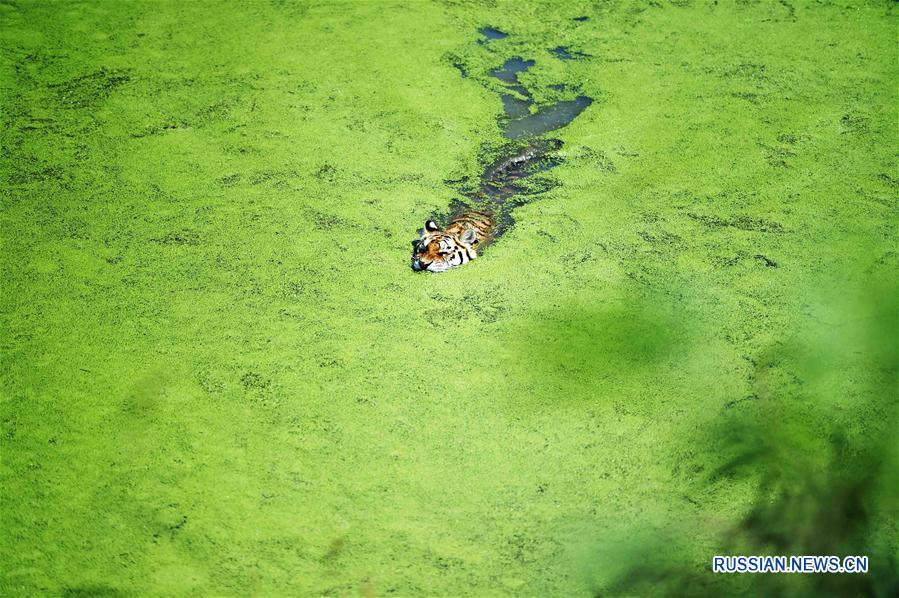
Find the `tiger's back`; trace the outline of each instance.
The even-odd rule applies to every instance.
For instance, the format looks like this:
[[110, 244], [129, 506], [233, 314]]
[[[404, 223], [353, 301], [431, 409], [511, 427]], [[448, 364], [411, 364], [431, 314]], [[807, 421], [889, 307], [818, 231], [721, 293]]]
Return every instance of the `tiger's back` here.
[[492, 234], [495, 224], [493, 217], [490, 213], [475, 210], [467, 211], [452, 219], [444, 231], [448, 234], [460, 235], [465, 231], [467, 227], [471, 227], [475, 232], [477, 236], [476, 243], [481, 245], [492, 238]]

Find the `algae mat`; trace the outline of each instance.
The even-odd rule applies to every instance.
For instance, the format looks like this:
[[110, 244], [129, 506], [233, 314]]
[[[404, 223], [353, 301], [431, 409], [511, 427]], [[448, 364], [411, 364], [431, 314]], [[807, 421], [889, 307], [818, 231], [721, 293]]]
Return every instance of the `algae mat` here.
[[[556, 595], [846, 591], [888, 595], [896, 582], [895, 410], [896, 352], [896, 7], [891, 2], [340, 2], [36, 2], [0, 1], [2, 40], [2, 521], [0, 591], [5, 595]], [[552, 133], [563, 142], [560, 161], [515, 210], [515, 224], [479, 261], [444, 275], [415, 274], [409, 267], [409, 242], [425, 219], [459, 199], [460, 180], [476, 181], [502, 141], [503, 85], [489, 74], [515, 56], [535, 63], [518, 78], [534, 94], [532, 111], [581, 94], [595, 101], [569, 125]], [[859, 576], [712, 576], [712, 554], [869, 554], [871, 574]]]

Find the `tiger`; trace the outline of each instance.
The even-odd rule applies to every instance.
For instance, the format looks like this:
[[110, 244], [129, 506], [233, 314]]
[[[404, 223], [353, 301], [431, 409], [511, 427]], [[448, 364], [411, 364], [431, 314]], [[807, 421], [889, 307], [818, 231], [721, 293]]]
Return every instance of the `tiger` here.
[[496, 224], [491, 213], [474, 210], [469, 210], [453, 218], [445, 229], [441, 230], [433, 220], [428, 220], [422, 230], [420, 239], [412, 242], [413, 250], [411, 266], [414, 271], [443, 272], [465, 264], [477, 258], [477, 252], [475, 248], [491, 238]]

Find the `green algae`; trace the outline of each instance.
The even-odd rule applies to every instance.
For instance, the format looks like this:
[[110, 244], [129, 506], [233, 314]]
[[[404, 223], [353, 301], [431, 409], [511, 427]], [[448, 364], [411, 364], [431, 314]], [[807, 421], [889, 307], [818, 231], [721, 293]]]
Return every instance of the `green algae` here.
[[[855, 322], [896, 308], [895, 9], [891, 3], [640, 2], [574, 3], [65, 3], [0, 3], [2, 38], [2, 524], [0, 589], [4, 595], [69, 594], [587, 595], [598, 590], [628, 593], [616, 576], [645, 551], [627, 540], [638, 538], [704, 584], [711, 556], [731, 546], [729, 531], [759, 509], [756, 492], [772, 463], [750, 461], [750, 476], [709, 478], [741, 453], [714, 432], [732, 417], [784, 421], [803, 464], [824, 476], [831, 463], [818, 433], [845, 433], [853, 453], [870, 454], [895, 408], [896, 343], [868, 343]], [[408, 268], [408, 243], [424, 220], [459, 196], [454, 180], [477, 179], [501, 138], [502, 86], [488, 74], [513, 55], [536, 61], [521, 77], [540, 108], [575, 92], [597, 101], [555, 136], [566, 142], [547, 191], [515, 211], [516, 225], [476, 263], [440, 276], [417, 275]], [[851, 546], [872, 553], [872, 570], [886, 572], [897, 552], [895, 518], [879, 516]], [[590, 58], [562, 61], [551, 52], [560, 46]], [[877, 513], [891, 513], [889, 492], [873, 497]], [[479, 45], [484, 26], [510, 34]], [[660, 530], [677, 541], [660, 549], [653, 538]], [[874, 311], [854, 295], [882, 298]], [[871, 293], [884, 278], [889, 292]]]

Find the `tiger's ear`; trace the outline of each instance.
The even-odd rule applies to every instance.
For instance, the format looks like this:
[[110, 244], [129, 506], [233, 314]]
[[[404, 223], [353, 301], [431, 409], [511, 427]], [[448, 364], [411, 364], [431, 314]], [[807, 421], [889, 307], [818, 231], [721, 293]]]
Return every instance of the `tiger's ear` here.
[[425, 230], [429, 232], [435, 232], [439, 230], [439, 228], [436, 223], [432, 220], [428, 220], [425, 224]]
[[477, 238], [477, 234], [474, 228], [468, 226], [460, 236], [460, 240], [467, 245], [471, 245], [476, 242]]

